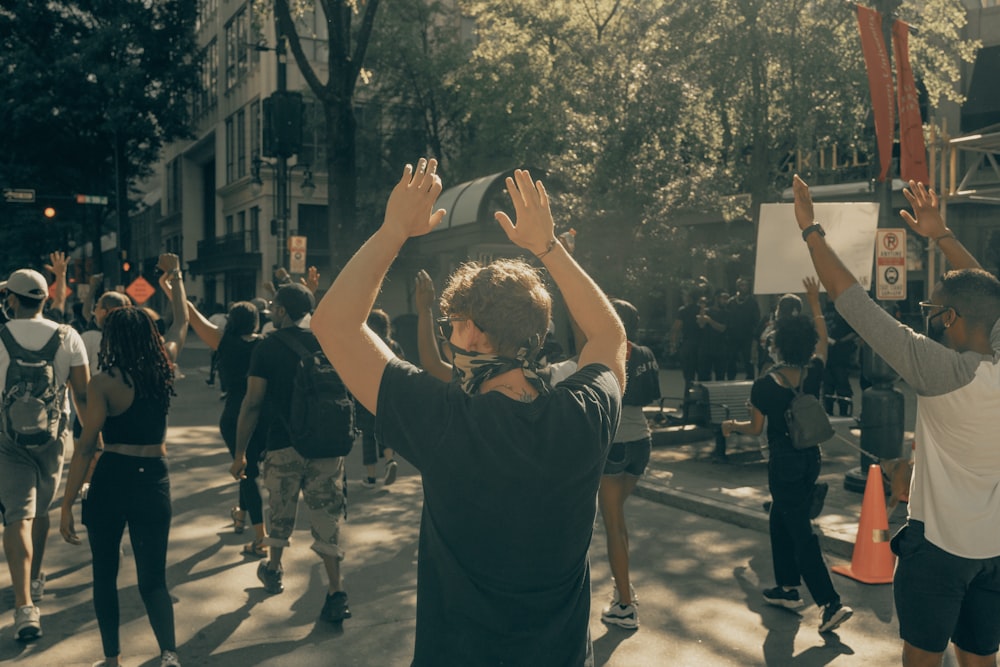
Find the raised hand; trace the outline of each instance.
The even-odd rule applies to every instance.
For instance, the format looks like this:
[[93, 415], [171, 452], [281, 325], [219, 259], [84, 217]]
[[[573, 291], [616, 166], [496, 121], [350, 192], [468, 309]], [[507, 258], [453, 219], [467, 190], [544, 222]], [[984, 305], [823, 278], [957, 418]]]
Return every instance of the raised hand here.
[[438, 163], [436, 159], [420, 158], [415, 171], [412, 165], [406, 165], [400, 180], [391, 193], [387, 204], [383, 227], [395, 231], [408, 238], [424, 235], [440, 223], [446, 212], [442, 209], [432, 212], [435, 201], [442, 191], [442, 183], [436, 172]]
[[69, 261], [64, 252], [60, 251], [55, 251], [49, 254], [49, 264], [44, 265], [44, 268], [54, 274], [57, 278], [60, 276], [65, 276], [67, 272]]
[[320, 274], [316, 266], [310, 266], [307, 270], [307, 276], [300, 278], [300, 282], [315, 295], [319, 287]]
[[421, 312], [428, 310], [433, 310], [436, 300], [435, 286], [432, 279], [426, 271], [421, 270], [416, 274], [415, 287], [415, 301], [417, 310]]
[[820, 284], [817, 278], [812, 276], [810, 276], [803, 279], [803, 283], [809, 303], [813, 305], [818, 305], [819, 301], [820, 288]]
[[506, 179], [507, 189], [513, 203], [516, 223], [504, 212], [500, 211], [495, 214], [496, 219], [512, 242], [538, 256], [547, 253], [555, 246], [554, 223], [550, 208], [549, 197], [541, 181], [533, 182], [528, 171], [519, 169], [514, 171], [514, 176]]
[[814, 209], [808, 185], [796, 174], [793, 178], [794, 208], [796, 220], [800, 230], [804, 230], [815, 222]]
[[903, 188], [903, 193], [913, 209], [913, 214], [904, 210], [899, 213], [914, 232], [926, 238], [936, 239], [948, 233], [939, 209], [939, 198], [932, 188], [926, 188], [923, 184], [910, 180], [908, 188]]

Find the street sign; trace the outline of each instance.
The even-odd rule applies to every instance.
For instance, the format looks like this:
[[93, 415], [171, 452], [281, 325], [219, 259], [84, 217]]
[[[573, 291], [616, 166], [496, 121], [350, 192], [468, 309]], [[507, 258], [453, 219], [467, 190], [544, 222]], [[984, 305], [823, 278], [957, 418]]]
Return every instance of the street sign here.
[[35, 189], [19, 189], [5, 188], [3, 191], [3, 195], [6, 202], [11, 203], [35, 203]]
[[878, 229], [876, 233], [876, 298], [880, 300], [905, 300], [907, 276], [906, 263], [906, 253], [907, 247], [906, 230], [902, 228]]
[[107, 196], [77, 194], [75, 197], [76, 204], [93, 205], [107, 205], [109, 200]]
[[150, 283], [141, 276], [139, 276], [128, 285], [125, 289], [126, 294], [132, 298], [137, 305], [141, 305], [147, 301], [155, 294], [156, 290]]
[[288, 240], [290, 255], [289, 269], [291, 273], [302, 274], [306, 272], [306, 261], [307, 237], [303, 236], [290, 236]]

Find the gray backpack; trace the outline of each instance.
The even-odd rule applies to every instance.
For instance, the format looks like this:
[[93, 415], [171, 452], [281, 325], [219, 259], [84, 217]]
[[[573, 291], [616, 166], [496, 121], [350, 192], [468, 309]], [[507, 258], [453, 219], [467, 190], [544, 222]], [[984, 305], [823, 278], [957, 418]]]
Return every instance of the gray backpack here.
[[66, 427], [68, 419], [64, 409], [67, 388], [65, 384], [60, 385], [55, 377], [54, 360], [66, 333], [65, 325], [60, 325], [45, 345], [38, 351], [27, 350], [17, 343], [7, 326], [0, 328], [0, 338], [10, 357], [3, 394], [0, 398], [0, 432], [17, 444], [28, 446], [42, 445], [59, 438]]
[[795, 395], [785, 413], [785, 419], [792, 444], [795, 449], [807, 449], [816, 446], [834, 437], [834, 431], [825, 410], [819, 400], [815, 396], [803, 392], [802, 387], [806, 373], [805, 368], [800, 368], [800, 380], [797, 387], [793, 386], [786, 376], [778, 369], [774, 369], [774, 373], [780, 375], [788, 386], [794, 391]]

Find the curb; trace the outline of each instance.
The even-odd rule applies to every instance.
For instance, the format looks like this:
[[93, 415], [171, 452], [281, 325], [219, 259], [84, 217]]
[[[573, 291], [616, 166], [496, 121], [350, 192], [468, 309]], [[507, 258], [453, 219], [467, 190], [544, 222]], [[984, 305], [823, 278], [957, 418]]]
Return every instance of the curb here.
[[[741, 527], [764, 533], [769, 533], [769, 520], [767, 514], [730, 503], [722, 502], [687, 491], [681, 491], [660, 485], [640, 480], [634, 492], [639, 497], [695, 514], [722, 521]], [[835, 535], [827, 535], [814, 523], [824, 555], [831, 555], [851, 561], [855, 543]]]

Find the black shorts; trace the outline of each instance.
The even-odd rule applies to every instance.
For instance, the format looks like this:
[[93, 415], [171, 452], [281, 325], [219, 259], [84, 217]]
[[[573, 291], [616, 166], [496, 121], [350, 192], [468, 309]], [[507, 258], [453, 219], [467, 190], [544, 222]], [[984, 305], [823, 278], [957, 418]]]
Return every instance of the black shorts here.
[[612, 444], [606, 462], [603, 475], [615, 475], [626, 473], [638, 477], [642, 476], [650, 458], [651, 448], [651, 438], [641, 440]]
[[934, 653], [946, 651], [950, 639], [965, 652], [983, 656], [995, 654], [1000, 646], [1000, 556], [986, 559], [967, 559], [950, 554], [925, 539], [923, 522], [911, 520], [891, 540], [891, 549], [898, 557], [893, 590], [901, 638], [917, 648]]

